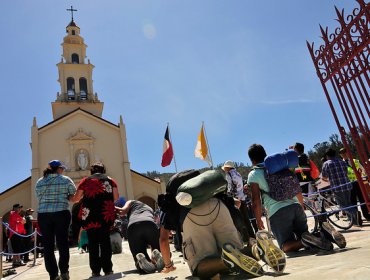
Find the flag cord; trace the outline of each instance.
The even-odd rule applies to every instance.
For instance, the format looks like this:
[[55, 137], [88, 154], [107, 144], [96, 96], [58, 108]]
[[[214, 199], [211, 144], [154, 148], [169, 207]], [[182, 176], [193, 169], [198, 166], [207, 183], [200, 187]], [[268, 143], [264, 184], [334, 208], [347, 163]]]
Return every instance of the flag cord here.
[[175, 172], [178, 173], [176, 161], [174, 149], [172, 138], [171, 133], [169, 127], [169, 123], [167, 123], [168, 130], [169, 134], [169, 137], [171, 142], [173, 153], [173, 157], [175, 169]]
[[204, 130], [204, 134], [206, 142], [206, 144], [208, 148], [209, 156], [211, 163], [211, 169], [213, 169], [213, 160], [211, 154], [211, 152], [208, 142], [206, 130], [204, 124], [204, 122], [202, 122], [203, 130]]

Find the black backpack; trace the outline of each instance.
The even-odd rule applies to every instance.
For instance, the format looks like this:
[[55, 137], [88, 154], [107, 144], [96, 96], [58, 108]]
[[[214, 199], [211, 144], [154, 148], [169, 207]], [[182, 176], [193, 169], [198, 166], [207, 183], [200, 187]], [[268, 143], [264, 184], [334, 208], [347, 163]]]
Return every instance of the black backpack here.
[[164, 212], [173, 211], [177, 209], [179, 205], [178, 204], [175, 197], [176, 197], [178, 188], [185, 182], [190, 179], [199, 175], [201, 173], [197, 170], [192, 169], [190, 170], [186, 170], [175, 174], [171, 177], [166, 185], [166, 194], [159, 194], [158, 197], [158, 206], [162, 209], [160, 210]]

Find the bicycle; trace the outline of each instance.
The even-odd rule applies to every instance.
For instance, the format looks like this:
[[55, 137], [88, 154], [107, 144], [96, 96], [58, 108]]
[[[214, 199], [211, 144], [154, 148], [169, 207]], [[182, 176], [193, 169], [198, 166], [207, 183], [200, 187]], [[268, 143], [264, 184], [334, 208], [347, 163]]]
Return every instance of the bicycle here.
[[[307, 218], [307, 222], [309, 226], [310, 233], [317, 232], [320, 224], [325, 221], [328, 221], [338, 228], [345, 230], [347, 230], [351, 228], [353, 224], [352, 216], [346, 211], [341, 210], [340, 206], [335, 201], [334, 193], [326, 188], [317, 191], [304, 197], [304, 201], [305, 211]], [[317, 181], [311, 185], [315, 189], [319, 182]]]

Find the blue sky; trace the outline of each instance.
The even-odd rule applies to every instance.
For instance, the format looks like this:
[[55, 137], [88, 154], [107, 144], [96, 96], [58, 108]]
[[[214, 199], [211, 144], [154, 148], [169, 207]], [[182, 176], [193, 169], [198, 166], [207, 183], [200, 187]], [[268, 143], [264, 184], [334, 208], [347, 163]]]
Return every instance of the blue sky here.
[[129, 157], [132, 168], [139, 172], [157, 170], [161, 172], [174, 172], [174, 166], [161, 168], [162, 145], [167, 121], [170, 125], [178, 169], [206, 167], [206, 163], [194, 157], [194, 149], [202, 121], [204, 120], [213, 160], [216, 164], [230, 159], [248, 164], [247, 149], [252, 143], [261, 143], [269, 153], [279, 152], [298, 141], [304, 143], [308, 149], [325, 140], [337, 130], [306, 46], [306, 39], [321, 44], [319, 23], [333, 30], [337, 25], [334, 4], [348, 12], [358, 4], [349, 0], [325, 1], [268, 0], [264, 1], [231, 0], [189, 0], [185, 1], [113, 0], [100, 1], [94, 0], [64, 1], [35, 0], [31, 1], [14, 0], [0, 2], [1, 59], [0, 66], [1, 103], [0, 118], [2, 131], [0, 140], [1, 158], [0, 192], [30, 176], [31, 162], [30, 131], [34, 115], [40, 127], [52, 120], [51, 103], [60, 89], [56, 64], [61, 60], [61, 44], [70, 16], [65, 9], [72, 5], [78, 9], [75, 19], [88, 46], [87, 56], [96, 67], [93, 74], [94, 88], [104, 105], [103, 118], [117, 124], [121, 114], [127, 127]]

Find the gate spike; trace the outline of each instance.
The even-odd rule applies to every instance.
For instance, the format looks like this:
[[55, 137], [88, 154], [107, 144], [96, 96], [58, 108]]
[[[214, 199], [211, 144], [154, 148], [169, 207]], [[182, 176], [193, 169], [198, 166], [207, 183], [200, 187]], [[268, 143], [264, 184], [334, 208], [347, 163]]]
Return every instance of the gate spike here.
[[310, 51], [312, 50], [313, 45], [313, 43], [311, 48], [311, 45], [308, 41], [307, 39], [306, 42], [307, 46]]
[[321, 24], [319, 24], [320, 28], [320, 32], [321, 31], [323, 37], [322, 38], [326, 41], [325, 39], [329, 38], [328, 37], [327, 33], [328, 31], [328, 27], [326, 27], [325, 31]]
[[335, 5], [335, 10], [337, 14], [337, 18], [336, 21], [338, 21], [340, 23], [342, 27], [345, 27], [346, 25], [344, 18], [344, 10], [343, 8], [341, 12]]
[[344, 10], [343, 8], [341, 12], [337, 7], [338, 6], [334, 6], [335, 8], [335, 10], [339, 19], [343, 19], [344, 11]]

